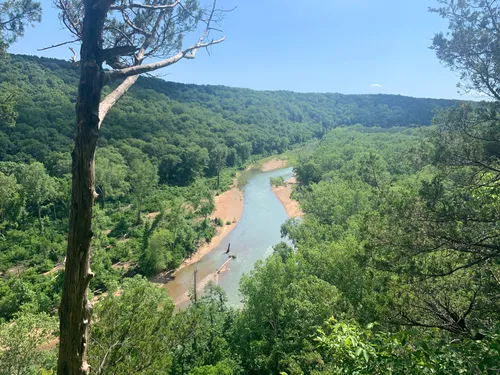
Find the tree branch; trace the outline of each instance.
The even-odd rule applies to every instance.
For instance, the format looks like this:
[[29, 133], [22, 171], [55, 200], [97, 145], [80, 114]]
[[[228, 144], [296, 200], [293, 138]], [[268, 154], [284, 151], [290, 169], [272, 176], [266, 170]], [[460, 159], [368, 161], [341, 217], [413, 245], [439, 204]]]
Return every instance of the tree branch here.
[[95, 10], [99, 10], [105, 12], [107, 12], [110, 8], [110, 6], [117, 0], [101, 0], [94, 4], [93, 9]]
[[73, 62], [74, 66], [78, 66], [79, 65], [79, 61], [77, 61], [77, 55], [75, 51], [72, 47], [69, 47], [70, 50], [73, 54], [71, 61]]
[[132, 45], [127, 45], [129, 46], [118, 46], [111, 48], [105, 49], [101, 51], [101, 57], [102, 61], [106, 61], [108, 59], [113, 58], [117, 56], [130, 55], [134, 53], [138, 48]]
[[36, 50], [38, 51], [42, 51], [58, 47], [68, 44], [70, 44], [75, 43], [80, 41], [79, 39], [75, 39], [75, 40], [68, 41], [61, 43], [53, 45], [39, 49]]
[[107, 114], [112, 107], [130, 88], [137, 80], [139, 76], [137, 75], [133, 75], [128, 77], [112, 92], [106, 96], [104, 100], [102, 100], [99, 106], [99, 129]]
[[153, 10], [159, 10], [170, 9], [176, 7], [176, 6], [181, 4], [181, 0], [176, 0], [174, 3], [166, 5], [150, 5], [134, 3], [126, 5], [116, 6], [112, 6], [108, 9], [113, 10], [122, 11], [126, 9], [131, 9], [135, 8]]
[[199, 42], [195, 45], [183, 50], [179, 52], [175, 55], [167, 59], [161, 60], [161, 61], [144, 65], [130, 67], [128, 68], [108, 71], [106, 74], [110, 79], [124, 78], [149, 72], [172, 65], [184, 58], [189, 59], [194, 59], [196, 53], [198, 49], [221, 43], [227, 38], [225, 37], [219, 39], [210, 41], [210, 42], [200, 44]]

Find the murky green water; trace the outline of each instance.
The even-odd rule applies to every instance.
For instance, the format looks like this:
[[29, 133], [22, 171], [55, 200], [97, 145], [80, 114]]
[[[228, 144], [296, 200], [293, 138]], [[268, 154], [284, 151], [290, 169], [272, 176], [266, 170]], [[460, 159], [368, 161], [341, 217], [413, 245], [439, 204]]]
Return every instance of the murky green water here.
[[[250, 175], [244, 189], [244, 207], [242, 217], [234, 229], [221, 242], [215, 249], [200, 260], [197, 264], [186, 267], [178, 272], [174, 280], [166, 285], [169, 294], [175, 301], [180, 302], [178, 307], [186, 306], [189, 302], [185, 301], [189, 290], [193, 288], [193, 275], [196, 266], [197, 269], [197, 290], [201, 291], [208, 282], [212, 280], [222, 287], [227, 294], [230, 305], [236, 306], [241, 303], [238, 291], [240, 277], [252, 270], [256, 261], [263, 259], [272, 253], [272, 247], [281, 241], [280, 227], [288, 218], [285, 209], [270, 188], [270, 178], [282, 176], [286, 180], [292, 177], [292, 168], [278, 170], [267, 172], [260, 172]], [[237, 257], [230, 261], [223, 272], [216, 276], [216, 270], [229, 258], [225, 252], [230, 242], [231, 246], [231, 253]]]

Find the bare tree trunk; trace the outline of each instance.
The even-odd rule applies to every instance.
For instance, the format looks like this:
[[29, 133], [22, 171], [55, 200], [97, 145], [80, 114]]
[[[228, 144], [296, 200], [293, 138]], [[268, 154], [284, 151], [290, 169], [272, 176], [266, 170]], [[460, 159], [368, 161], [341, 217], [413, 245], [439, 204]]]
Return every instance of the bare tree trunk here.
[[92, 213], [96, 197], [94, 175], [94, 156], [99, 133], [99, 104], [104, 81], [104, 74], [102, 68], [102, 30], [109, 3], [104, 0], [85, 0], [85, 12], [80, 63], [81, 69], [76, 110], [77, 117], [75, 147], [72, 156], [72, 191], [67, 253], [61, 304], [59, 309], [60, 325], [60, 342], [57, 374], [62, 375], [89, 374], [90, 370], [87, 361], [87, 352], [88, 330], [90, 322], [92, 307], [88, 297], [88, 285], [93, 276], [90, 270], [90, 247], [93, 234], [91, 227]]

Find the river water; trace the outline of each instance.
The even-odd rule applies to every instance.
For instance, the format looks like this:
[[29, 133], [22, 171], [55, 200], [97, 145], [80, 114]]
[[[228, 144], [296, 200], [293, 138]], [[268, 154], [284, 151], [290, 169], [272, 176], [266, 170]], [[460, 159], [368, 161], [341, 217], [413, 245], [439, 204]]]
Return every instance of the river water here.
[[[193, 290], [194, 272], [197, 268], [197, 289], [200, 296], [205, 285], [210, 281], [215, 281], [227, 294], [229, 305], [234, 306], [241, 306], [241, 299], [239, 295], [239, 281], [242, 275], [251, 271], [258, 260], [264, 259], [272, 253], [272, 247], [281, 241], [280, 227], [288, 218], [286, 211], [270, 187], [270, 178], [282, 176], [286, 180], [293, 176], [292, 167], [268, 172], [256, 172], [250, 175], [247, 183], [244, 187], [244, 207], [242, 217], [235, 227], [220, 243], [215, 249], [203, 257], [198, 263], [183, 268], [176, 274], [175, 279], [166, 285], [169, 294], [176, 303], [178, 308], [183, 308], [189, 303], [188, 292]], [[221, 273], [216, 276], [216, 270], [228, 260], [228, 256], [225, 252], [231, 243], [231, 254], [237, 257], [231, 260]]]

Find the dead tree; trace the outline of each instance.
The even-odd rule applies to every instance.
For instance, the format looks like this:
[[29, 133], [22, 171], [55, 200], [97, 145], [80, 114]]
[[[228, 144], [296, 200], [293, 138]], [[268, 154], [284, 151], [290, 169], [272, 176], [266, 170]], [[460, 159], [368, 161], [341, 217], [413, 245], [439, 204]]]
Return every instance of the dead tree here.
[[[96, 198], [94, 175], [94, 156], [102, 122], [109, 110], [129, 89], [136, 81], [139, 75], [172, 65], [183, 59], [193, 59], [198, 50], [223, 42], [225, 38], [212, 39], [211, 34], [221, 31], [217, 28], [225, 11], [216, 9], [216, 0], [206, 9], [199, 8], [194, 0], [56, 0], [62, 22], [73, 35], [76, 41], [81, 44], [79, 61], [74, 57], [80, 68], [80, 76], [76, 109], [76, 129], [75, 146], [72, 156], [72, 191], [67, 253], [62, 299], [59, 312], [60, 322], [60, 342], [58, 364], [58, 374], [88, 374], [90, 369], [87, 363], [87, 346], [92, 307], [88, 299], [88, 286], [93, 276], [90, 267], [90, 249], [92, 238], [92, 220], [93, 208]], [[202, 31], [196, 42], [187, 48], [182, 45], [184, 35], [199, 29], [202, 24]], [[113, 80], [120, 80], [116, 88], [101, 101], [101, 94], [104, 86]], [[112, 69], [105, 70], [105, 65]]]

